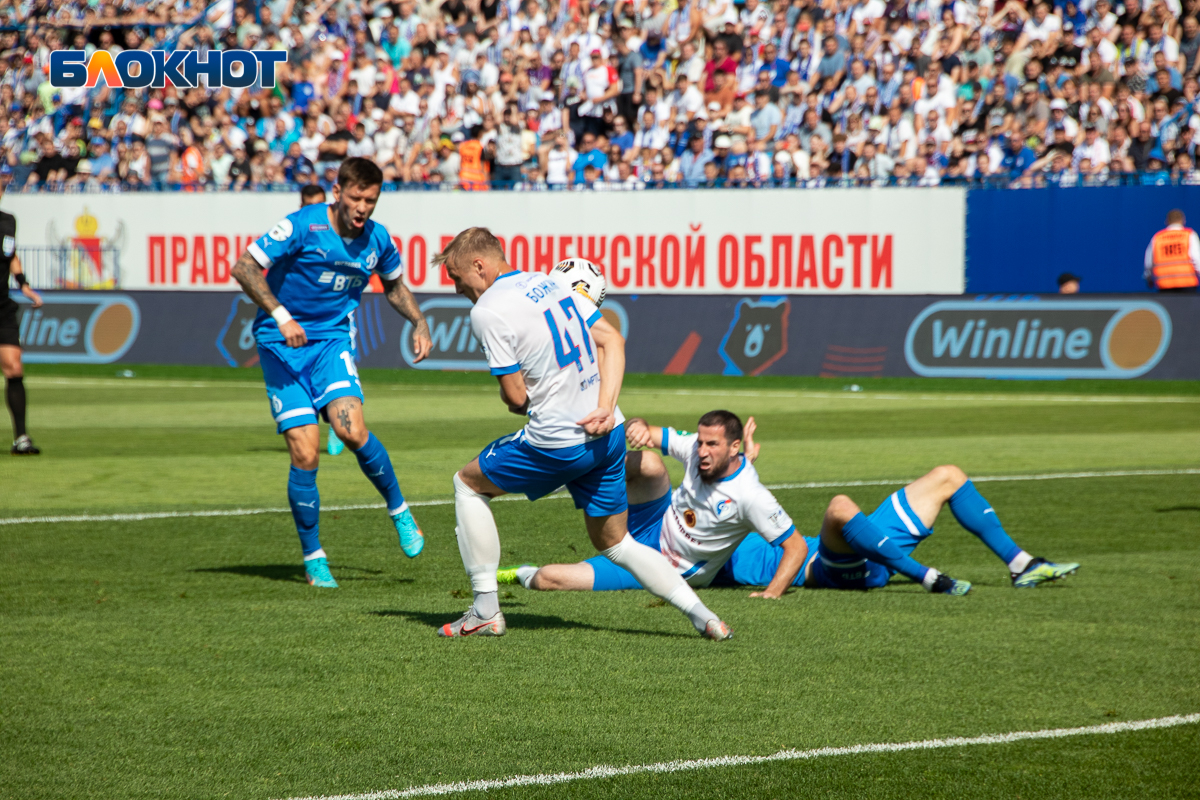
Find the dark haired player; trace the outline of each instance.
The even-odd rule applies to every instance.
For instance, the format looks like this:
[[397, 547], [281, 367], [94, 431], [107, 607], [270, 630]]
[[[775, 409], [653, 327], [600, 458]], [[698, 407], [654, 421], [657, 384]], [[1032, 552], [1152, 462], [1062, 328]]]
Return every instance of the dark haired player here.
[[326, 192], [320, 185], [314, 184], [309, 184], [302, 187], [300, 191], [301, 204], [301, 208], [306, 206], [315, 204], [326, 203]]
[[422, 551], [424, 539], [402, 495], [387, 450], [365, 426], [362, 410], [363, 396], [349, 342], [350, 314], [356, 307], [372, 273], [380, 274], [388, 302], [414, 326], [413, 351], [417, 362], [426, 357], [432, 346], [428, 326], [411, 292], [403, 285], [403, 263], [386, 228], [370, 219], [380, 196], [383, 177], [378, 167], [366, 158], [349, 158], [341, 165], [331, 204], [308, 204], [277, 223], [267, 234], [251, 244], [235, 265], [233, 275], [260, 309], [253, 326], [273, 418], [287, 443], [292, 462], [287, 493], [300, 538], [308, 582], [314, 586], [337, 588], [319, 540], [319, 495], [316, 484], [319, 444], [318, 414], [324, 409], [337, 436], [354, 451], [363, 472], [383, 496], [406, 556], [414, 557]]
[[[752, 463], [758, 452], [753, 440], [754, 421], [751, 417], [744, 429], [741, 420], [730, 411], [714, 410], [700, 417], [696, 434], [648, 425], [642, 418], [626, 421], [629, 444], [636, 446], [653, 446], [681, 462], [686, 469], [680, 485], [672, 492], [666, 468], [656, 452], [630, 452], [626, 462], [630, 533], [637, 541], [663, 553], [685, 581], [695, 587], [711, 585], [743, 539], [755, 532], [780, 555], [776, 574], [767, 589], [768, 596], [782, 595], [815, 550], [815, 542], [795, 535], [795, 525], [768, 489], [763, 486]], [[615, 590], [640, 588], [634, 576], [601, 555], [576, 564], [553, 564], [541, 568], [526, 566], [501, 570], [500, 580], [539, 590]], [[745, 439], [746, 455], [739, 452]]]
[[26, 431], [26, 395], [23, 380], [23, 369], [19, 327], [20, 307], [9, 295], [9, 275], [13, 278], [23, 295], [31, 301], [34, 309], [42, 306], [42, 299], [27, 283], [16, 248], [16, 220], [12, 214], [0, 211], [0, 287], [4, 287], [0, 299], [0, 368], [6, 380], [5, 399], [12, 418], [14, 439], [11, 451], [13, 455], [37, 455], [41, 452], [32, 442]]
[[[303, 208], [310, 205], [326, 203], [326, 191], [318, 184], [307, 184], [300, 189], [300, 207]], [[339, 456], [344, 450], [344, 444], [338, 437], [331, 425], [328, 433], [327, 442], [327, 453], [332, 456]], [[355, 331], [354, 312], [351, 310], [349, 317], [349, 340], [352, 353], [355, 349]], [[327, 423], [328, 418], [323, 417]]]

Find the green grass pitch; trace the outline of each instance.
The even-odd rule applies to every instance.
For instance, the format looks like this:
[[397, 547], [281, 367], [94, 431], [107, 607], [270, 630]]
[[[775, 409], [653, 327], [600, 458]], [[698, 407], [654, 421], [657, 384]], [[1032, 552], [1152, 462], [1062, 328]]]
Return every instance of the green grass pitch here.
[[[1012, 590], [1004, 567], [946, 511], [918, 558], [975, 584], [967, 598], [933, 597], [902, 579], [871, 593], [794, 590], [777, 603], [749, 598], [749, 590], [703, 589], [701, 595], [737, 632], [732, 643], [703, 642], [677, 613], [645, 593], [553, 594], [501, 588], [511, 633], [503, 639], [444, 641], [433, 631], [465, 609], [470, 592], [454, 540], [452, 505], [417, 507], [428, 545], [418, 560], [405, 560], [382, 509], [323, 513], [322, 538], [341, 589], [323, 592], [306, 586], [289, 514], [0, 525], [0, 798], [271, 798], [360, 793], [446, 782], [812, 748], [1094, 725], [1200, 712], [1200, 474], [981, 482], [1013, 538], [1036, 555], [1083, 562], [1079, 575], [1035, 591]], [[690, 429], [701, 412], [723, 406], [759, 421], [760, 472], [767, 484], [911, 478], [948, 461], [977, 476], [1200, 468], [1200, 387], [1195, 384], [867, 381], [861, 393], [842, 392], [845, 381], [630, 376], [622, 401], [624, 413]], [[29, 368], [30, 427], [45, 456], [0, 460], [0, 518], [284, 507], [287, 458], [255, 371], [136, 367], [137, 378], [117, 378], [115, 368]], [[489, 791], [502, 798], [980, 797], [1011, 798], [1198, 797], [1200, 724], [1161, 730], [896, 754], [858, 755]], [[521, 421], [506, 413], [488, 376], [373, 373], [365, 375], [368, 423], [388, 448], [409, 501], [446, 500], [453, 470]], [[576, 560], [594, 554], [569, 500], [494, 503], [506, 563]], [[378, 502], [351, 455], [322, 459], [319, 481], [324, 506]], [[803, 533], [814, 534], [833, 488], [777, 491]], [[869, 485], [845, 490], [869, 510], [895, 487]]]

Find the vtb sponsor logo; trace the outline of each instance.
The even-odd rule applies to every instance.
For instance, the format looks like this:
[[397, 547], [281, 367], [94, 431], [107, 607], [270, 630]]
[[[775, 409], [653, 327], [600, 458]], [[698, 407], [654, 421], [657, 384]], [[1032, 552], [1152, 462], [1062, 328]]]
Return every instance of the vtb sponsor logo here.
[[22, 304], [19, 331], [24, 360], [33, 363], [108, 363], [119, 359], [135, 342], [140, 326], [140, 309], [133, 299], [125, 295], [71, 294], [47, 294], [42, 308], [34, 309], [27, 299], [19, 295], [13, 297]]
[[944, 301], [929, 306], [909, 325], [904, 350], [909, 367], [921, 376], [1020, 378], [1130, 378], [1142, 375], [1159, 363], [1171, 340], [1171, 319], [1164, 307], [1151, 301]]
[[195, 50], [160, 51], [126, 50], [114, 56], [106, 50], [96, 49], [89, 58], [84, 51], [62, 50], [50, 52], [50, 85], [56, 88], [96, 87], [101, 77], [109, 88], [163, 88], [169, 84], [179, 88], [194, 88], [200, 85], [200, 77], [205, 76], [209, 87], [247, 88], [258, 82], [265, 88], [275, 87], [275, 66], [288, 60], [284, 51], [209, 50], [204, 61]]
[[[471, 301], [462, 297], [428, 299], [419, 305], [429, 324], [433, 346], [431, 354], [426, 360], [415, 364], [411, 347], [412, 324], [406, 321], [401, 337], [401, 355], [407, 365], [415, 369], [484, 371], [488, 369], [486, 354], [472, 330], [470, 319]], [[624, 335], [628, 336], [628, 316], [619, 304], [609, 300], [601, 311], [605, 319]]]

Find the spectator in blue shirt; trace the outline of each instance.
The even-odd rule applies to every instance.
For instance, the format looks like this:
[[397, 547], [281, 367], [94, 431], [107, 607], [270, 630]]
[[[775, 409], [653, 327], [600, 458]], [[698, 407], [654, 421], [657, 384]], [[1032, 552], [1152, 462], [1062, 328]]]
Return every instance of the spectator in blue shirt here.
[[822, 57], [818, 65], [817, 71], [822, 80], [833, 77], [839, 86], [845, 75], [846, 63], [845, 53], [839, 50], [837, 39], [833, 36], [827, 36], [822, 43], [823, 50]]
[[574, 163], [575, 181], [578, 185], [586, 182], [584, 171], [589, 166], [593, 166], [602, 171], [607, 163], [607, 154], [602, 150], [595, 147], [596, 137], [591, 133], [586, 133], [581, 137], [579, 153]]
[[685, 186], [694, 187], [700, 185], [705, 179], [705, 165], [714, 160], [712, 151], [705, 148], [703, 138], [698, 136], [691, 139], [688, 150], [680, 157], [680, 180]]
[[1037, 159], [1035, 152], [1024, 144], [1022, 140], [1016, 137], [1009, 137], [1006, 142], [1001, 168], [1015, 178], [1021, 176]]

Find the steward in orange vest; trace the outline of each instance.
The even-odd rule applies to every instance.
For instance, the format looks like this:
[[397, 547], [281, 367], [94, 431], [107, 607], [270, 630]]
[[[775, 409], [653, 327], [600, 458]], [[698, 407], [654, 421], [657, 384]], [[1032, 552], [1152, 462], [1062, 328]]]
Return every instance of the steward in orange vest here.
[[460, 160], [460, 171], [459, 175], [460, 189], [471, 191], [489, 190], [489, 171], [483, 157], [484, 149], [474, 132], [472, 137], [461, 143], [458, 148]]
[[1196, 247], [1197, 237], [1193, 230], [1184, 226], [1185, 217], [1180, 210], [1174, 209], [1167, 215], [1167, 227], [1154, 235], [1146, 251], [1144, 263], [1145, 268], [1144, 277], [1149, 285], [1160, 291], [1195, 291], [1200, 282], [1195, 259], [1200, 258], [1200, 247]]

